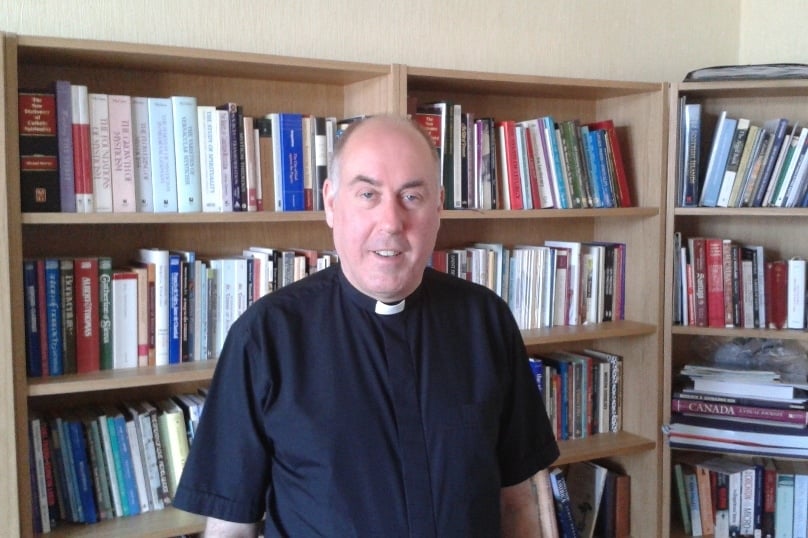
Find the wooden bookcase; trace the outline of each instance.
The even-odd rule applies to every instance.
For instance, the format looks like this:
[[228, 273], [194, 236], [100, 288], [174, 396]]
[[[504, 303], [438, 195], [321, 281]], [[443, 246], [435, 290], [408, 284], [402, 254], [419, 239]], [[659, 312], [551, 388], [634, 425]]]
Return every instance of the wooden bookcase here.
[[[808, 99], [808, 82], [793, 80], [779, 81], [761, 81], [682, 83], [672, 85], [668, 107], [670, 118], [668, 166], [668, 201], [666, 213], [665, 307], [664, 352], [665, 361], [664, 424], [670, 420], [670, 402], [674, 377], [685, 363], [693, 359], [690, 344], [696, 336], [756, 338], [772, 338], [793, 341], [808, 349], [808, 333], [800, 330], [734, 329], [720, 329], [673, 325], [673, 232], [680, 231], [684, 237], [707, 236], [727, 238], [739, 243], [764, 245], [767, 260], [808, 255], [808, 237], [804, 232], [808, 217], [808, 210], [777, 208], [677, 208], [674, 203], [677, 177], [677, 137], [679, 122], [677, 110], [679, 98], [685, 96], [688, 102], [702, 103], [703, 136], [711, 140], [715, 119], [723, 109], [731, 116], [748, 118], [758, 125], [771, 118], [781, 117], [804, 124], [808, 119], [804, 109]], [[667, 445], [663, 447], [664, 463], [662, 491], [663, 499], [663, 526], [670, 531], [671, 536], [685, 536], [679, 516], [675, 485], [672, 480], [673, 462], [679, 454], [688, 451], [672, 450]], [[706, 163], [707, 156], [702, 152], [702, 163]]]
[[[4, 323], [0, 332], [0, 425], [7, 434], [2, 441], [0, 514], [12, 534], [31, 535], [31, 517], [27, 424], [29, 411], [75, 405], [165, 396], [208, 383], [214, 364], [198, 363], [38, 380], [26, 379], [21, 262], [24, 257], [107, 254], [122, 265], [138, 247], [189, 248], [204, 256], [232, 254], [251, 244], [331, 248], [331, 237], [322, 213], [137, 214], [24, 214], [20, 212], [17, 99], [19, 87], [45, 87], [58, 77], [88, 85], [91, 91], [156, 96], [191, 94], [202, 104], [241, 103], [248, 114], [287, 111], [338, 116], [406, 111], [407, 96], [424, 101], [450, 97], [476, 113], [502, 119], [524, 119], [545, 114], [584, 121], [612, 118], [617, 125], [629, 170], [636, 207], [613, 210], [445, 211], [437, 246], [459, 246], [474, 241], [497, 241], [505, 244], [540, 243], [547, 239], [623, 241], [628, 245], [626, 321], [583, 327], [565, 327], [524, 332], [527, 345], [533, 350], [597, 346], [625, 356], [624, 432], [563, 443], [560, 464], [602, 458], [616, 460], [632, 477], [632, 534], [638, 536], [658, 536], [663, 506], [660, 489], [662, 445], [659, 429], [662, 413], [662, 325], [663, 275], [666, 88], [661, 84], [629, 83], [489, 74], [374, 64], [325, 61], [243, 53], [91, 41], [5, 35], [2, 44], [4, 146], [0, 208], [7, 215], [0, 228], [0, 289]], [[201, 531], [203, 519], [171, 509], [82, 527], [63, 525], [52, 535], [72, 534], [162, 537]]]

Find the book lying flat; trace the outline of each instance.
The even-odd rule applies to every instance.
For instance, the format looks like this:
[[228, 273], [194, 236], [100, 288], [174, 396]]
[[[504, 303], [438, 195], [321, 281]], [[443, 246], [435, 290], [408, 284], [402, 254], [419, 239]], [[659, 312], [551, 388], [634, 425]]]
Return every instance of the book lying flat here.
[[767, 398], [776, 398], [780, 399], [795, 398], [796, 394], [794, 386], [773, 381], [771, 382], [751, 382], [747, 380], [726, 378], [720, 379], [707, 377], [693, 378], [693, 389], [697, 391], [722, 394], [737, 395], [743, 395], [748, 397]]
[[785, 426], [775, 426], [677, 414], [672, 416], [668, 429], [669, 435], [693, 439], [728, 442], [753, 447], [772, 447], [804, 449], [808, 451], [808, 438], [805, 428], [793, 428]]

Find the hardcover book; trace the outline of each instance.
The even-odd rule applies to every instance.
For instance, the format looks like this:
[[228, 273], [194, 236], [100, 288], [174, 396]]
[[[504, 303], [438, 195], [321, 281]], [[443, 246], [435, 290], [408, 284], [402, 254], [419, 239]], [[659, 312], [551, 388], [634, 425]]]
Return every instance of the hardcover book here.
[[174, 125], [172, 115], [172, 104], [170, 98], [164, 98], [148, 97], [147, 102], [149, 125], [149, 146], [153, 209], [154, 213], [178, 212], [176, 164], [174, 146]]
[[195, 97], [183, 96], [172, 96], [170, 100], [172, 108], [171, 112], [173, 121], [173, 146], [176, 170], [177, 210], [182, 213], [191, 212], [198, 212], [202, 210], [202, 197], [200, 177], [200, 157], [199, 138], [197, 118], [197, 101]]
[[68, 80], [56, 80], [53, 85], [56, 102], [58, 155], [60, 188], [60, 212], [76, 212], [75, 184], [74, 175], [72, 127], [72, 108], [71, 85]]
[[74, 179], [77, 213], [90, 213], [95, 211], [93, 184], [90, 136], [89, 102], [87, 86], [72, 84], [71, 89], [73, 157], [74, 171]]
[[88, 93], [89, 113], [90, 141], [90, 151], [94, 205], [96, 212], [113, 212], [112, 184], [110, 153], [110, 127], [108, 101], [108, 95], [103, 93]]
[[55, 95], [49, 92], [30, 92], [20, 91], [18, 98], [19, 108], [19, 138], [20, 172], [22, 208], [23, 212], [59, 212], [61, 208], [59, 168], [58, 163], [57, 120], [56, 100]]
[[109, 95], [108, 100], [110, 132], [112, 190], [113, 204], [113, 212], [135, 212], [137, 208], [137, 203], [133, 146], [132, 117], [132, 108], [131, 97], [127, 95]]

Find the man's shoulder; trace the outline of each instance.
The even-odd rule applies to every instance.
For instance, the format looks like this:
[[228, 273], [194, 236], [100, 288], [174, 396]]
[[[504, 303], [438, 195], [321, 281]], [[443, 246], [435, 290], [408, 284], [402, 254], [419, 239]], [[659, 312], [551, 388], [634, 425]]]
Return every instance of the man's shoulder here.
[[329, 293], [338, 283], [338, 270], [336, 266], [332, 266], [314, 273], [291, 284], [284, 286], [261, 297], [253, 306], [256, 306], [251, 310], [265, 310], [299, 308], [309, 308], [319, 300], [328, 300]]

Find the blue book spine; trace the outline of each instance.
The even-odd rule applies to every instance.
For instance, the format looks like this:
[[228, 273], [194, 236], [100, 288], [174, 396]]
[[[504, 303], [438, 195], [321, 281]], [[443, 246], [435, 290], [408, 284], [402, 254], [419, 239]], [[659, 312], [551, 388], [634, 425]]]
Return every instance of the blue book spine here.
[[599, 168], [598, 175], [602, 183], [604, 202], [604, 207], [618, 207], [618, 203], [613, 175], [610, 170], [609, 165], [608, 144], [607, 139], [608, 133], [604, 130], [596, 130], [594, 133], [594, 138], [593, 142], [597, 161]]
[[70, 437], [70, 428], [66, 420], [57, 416], [56, 421], [61, 441], [61, 446], [63, 462], [63, 469], [66, 479], [67, 496], [69, 504], [69, 508], [70, 520], [74, 522], [83, 522], [83, 508], [80, 498], [74, 458]]
[[110, 447], [112, 452], [119, 493], [121, 502], [121, 507], [124, 516], [132, 515], [130, 502], [128, 494], [129, 490], [124, 483], [124, 472], [122, 463], [121, 448], [121, 443], [118, 438], [118, 431], [116, 425], [116, 418], [113, 416], [106, 416], [110, 440]]
[[570, 207], [569, 197], [564, 177], [564, 170], [561, 162], [561, 158], [555, 133], [555, 123], [552, 117], [545, 117], [543, 120], [546, 140], [548, 144], [552, 169], [552, 174], [554, 178], [559, 200], [560, 207], [565, 209]]
[[303, 168], [302, 114], [288, 113], [280, 113], [282, 186], [283, 200], [283, 211], [300, 211], [305, 210], [305, 202]]
[[786, 119], [782, 118], [775, 122], [768, 123], [764, 127], [770, 130], [772, 138], [770, 151], [766, 161], [758, 184], [751, 203], [751, 207], [758, 207], [762, 206], [763, 200], [781, 148], [786, 134], [788, 123]]
[[179, 255], [170, 253], [168, 267], [169, 277], [169, 364], [177, 364], [181, 362], [181, 259]]
[[94, 488], [92, 474], [90, 467], [85, 436], [82, 423], [78, 420], [69, 420], [68, 425], [70, 436], [71, 449], [73, 456], [73, 461], [78, 489], [79, 497], [81, 504], [83, 517], [81, 522], [88, 523], [94, 523], [98, 521], [94, 495]]
[[608, 176], [604, 177], [601, 172], [600, 158], [597, 146], [597, 131], [585, 131], [581, 129], [581, 142], [583, 146], [586, 166], [590, 182], [590, 187], [593, 203], [593, 207], [612, 207], [607, 202], [604, 181], [608, 181]]
[[39, 377], [43, 376], [42, 367], [42, 354], [39, 327], [39, 314], [37, 306], [38, 288], [36, 262], [32, 260], [24, 260], [23, 265], [24, 293], [25, 325], [26, 355], [27, 373], [28, 377]]
[[60, 260], [48, 258], [45, 262], [46, 308], [46, 317], [48, 336], [48, 361], [49, 375], [60, 375], [64, 374], [63, 351], [62, 318], [61, 303], [61, 283]]
[[130, 448], [128, 433], [126, 427], [126, 421], [123, 415], [117, 415], [114, 420], [114, 427], [119, 450], [121, 468], [123, 479], [123, 487], [126, 491], [126, 496], [129, 515], [135, 515], [140, 513], [140, 501], [134, 471], [132, 456]]
[[737, 119], [726, 117], [725, 111], [716, 125], [716, 129], [704, 181], [700, 206], [708, 207], [716, 207], [727, 161], [737, 123]]

